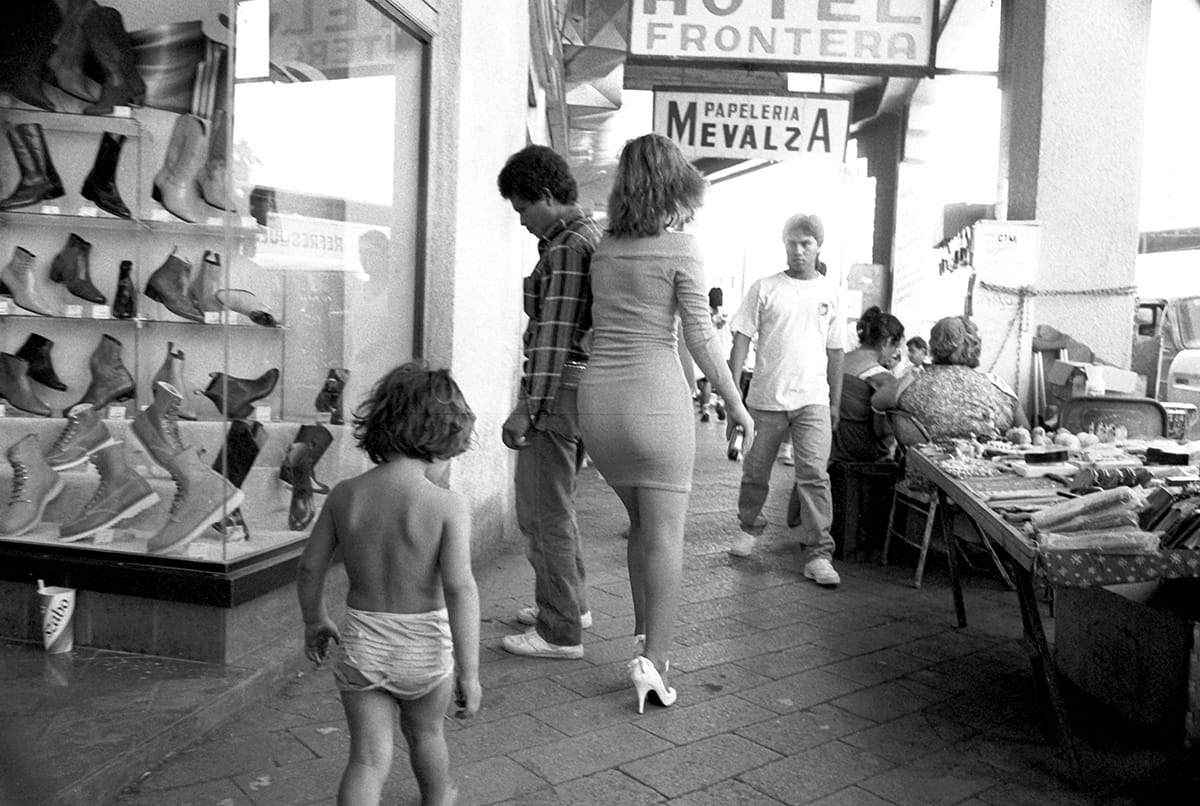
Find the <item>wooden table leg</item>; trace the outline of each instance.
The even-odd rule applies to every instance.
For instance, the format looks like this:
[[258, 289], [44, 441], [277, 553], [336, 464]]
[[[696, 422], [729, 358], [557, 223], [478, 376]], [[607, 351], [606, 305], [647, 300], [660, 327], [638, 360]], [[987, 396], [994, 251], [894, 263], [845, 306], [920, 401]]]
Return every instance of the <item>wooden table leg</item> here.
[[947, 560], [958, 627], [962, 628], [967, 626], [965, 607], [958, 566], [957, 550], [953, 530], [953, 524], [948, 515], [950, 511], [949, 499], [943, 491], [938, 489], [937, 493], [938, 497], [937, 520], [947, 552]]
[[1066, 754], [1073, 783], [1079, 784], [1082, 780], [1082, 768], [1077, 744], [1069, 719], [1058, 678], [1057, 668], [1047, 642], [1034, 590], [1032, 573], [1007, 557], [1002, 557], [1015, 584], [1019, 600], [1025, 635], [1032, 645], [1031, 661], [1036, 682], [1046, 696], [1054, 715], [1059, 742]]

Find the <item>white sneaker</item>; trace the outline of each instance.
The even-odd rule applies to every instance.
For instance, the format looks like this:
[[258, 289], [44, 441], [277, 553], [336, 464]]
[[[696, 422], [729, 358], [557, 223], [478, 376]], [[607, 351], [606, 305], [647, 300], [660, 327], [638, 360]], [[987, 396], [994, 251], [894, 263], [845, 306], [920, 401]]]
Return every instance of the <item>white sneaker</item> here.
[[794, 457], [794, 450], [791, 443], [783, 443], [780, 453], [778, 457], [782, 464], [786, 466], [794, 466], [795, 462]]
[[752, 555], [756, 544], [756, 536], [749, 534], [743, 533], [736, 536], [728, 549], [729, 554], [736, 557], [748, 557]]
[[544, 639], [534, 629], [525, 633], [504, 636], [501, 641], [502, 648], [513, 654], [530, 657], [562, 659], [577, 659], [583, 657], [583, 645], [552, 645]]
[[[537, 605], [520, 608], [517, 612], [516, 619], [518, 623], [531, 626], [536, 624], [537, 620], [538, 610]], [[593, 618], [591, 613], [588, 611], [581, 614], [581, 629], [590, 629], [593, 624]]]
[[829, 560], [824, 558], [817, 558], [809, 561], [804, 567], [804, 577], [814, 580], [818, 585], [829, 587], [840, 585], [840, 577]]

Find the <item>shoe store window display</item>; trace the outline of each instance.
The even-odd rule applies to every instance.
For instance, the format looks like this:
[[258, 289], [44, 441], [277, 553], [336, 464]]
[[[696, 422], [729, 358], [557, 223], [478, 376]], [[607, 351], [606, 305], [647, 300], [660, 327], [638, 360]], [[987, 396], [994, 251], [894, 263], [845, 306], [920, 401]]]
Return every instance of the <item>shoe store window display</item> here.
[[827, 467], [839, 415], [845, 343], [845, 318], [838, 285], [817, 269], [825, 232], [823, 222], [814, 214], [797, 214], [786, 220], [782, 232], [786, 269], [753, 282], [730, 323], [735, 340], [729, 365], [736, 375], [743, 367], [750, 340], [757, 336], [756, 364], [746, 403], [755, 420], [756, 440], [745, 454], [736, 510], [742, 532], [728, 550], [736, 557], [751, 556], [768, 523], [762, 512], [768, 494], [772, 469], [783, 440], [793, 445], [794, 490], [798, 503], [798, 523], [788, 529], [791, 539], [805, 550], [804, 576], [827, 588], [841, 583], [832, 561], [835, 545], [831, 532], [832, 512], [830, 480]]
[[517, 404], [501, 428], [504, 445], [517, 452], [515, 482], [517, 520], [534, 574], [534, 603], [516, 613], [517, 622], [530, 625], [528, 630], [502, 638], [502, 647], [510, 653], [532, 657], [568, 659], [583, 657], [582, 632], [591, 622], [583, 548], [575, 513], [576, 477], [581, 459], [577, 388], [587, 368], [591, 325], [589, 273], [592, 255], [601, 235], [599, 226], [577, 205], [578, 187], [564, 158], [546, 146], [530, 146], [510, 156], [498, 176], [498, 189], [527, 231], [538, 239], [539, 261], [524, 282], [524, 311], [528, 318], [523, 340], [524, 368]]

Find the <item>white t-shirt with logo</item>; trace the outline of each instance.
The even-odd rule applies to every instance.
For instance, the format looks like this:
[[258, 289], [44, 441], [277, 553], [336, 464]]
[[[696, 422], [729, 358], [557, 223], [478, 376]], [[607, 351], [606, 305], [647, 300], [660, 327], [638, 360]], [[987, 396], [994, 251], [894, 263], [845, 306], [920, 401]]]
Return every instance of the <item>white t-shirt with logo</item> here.
[[829, 405], [829, 387], [827, 375], [827, 349], [845, 350], [845, 326], [839, 287], [825, 276], [802, 281], [782, 272], [754, 281], [730, 323], [731, 330], [749, 337], [757, 336], [757, 351], [753, 379], [746, 404], [750, 407], [770, 411], [788, 411], [811, 405]]

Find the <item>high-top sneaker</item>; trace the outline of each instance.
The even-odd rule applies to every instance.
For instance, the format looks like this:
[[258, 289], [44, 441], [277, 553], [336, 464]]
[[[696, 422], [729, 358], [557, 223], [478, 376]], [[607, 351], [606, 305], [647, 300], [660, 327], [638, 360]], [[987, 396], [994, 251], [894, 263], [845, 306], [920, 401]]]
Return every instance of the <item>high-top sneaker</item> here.
[[173, 457], [167, 467], [178, 486], [168, 521], [159, 533], [150, 539], [147, 549], [152, 553], [161, 553], [182, 548], [205, 531], [211, 525], [218, 522], [241, 504], [244, 498], [242, 491], [204, 463], [197, 448], [191, 446]]
[[68, 411], [67, 424], [45, 456], [46, 463], [56, 470], [64, 470], [81, 464], [97, 451], [115, 444], [119, 442], [111, 436], [98, 411], [90, 404], [79, 404]]
[[178, 431], [177, 411], [182, 398], [177, 389], [169, 383], [158, 381], [154, 383], [154, 395], [153, 402], [139, 413], [133, 422], [131, 430], [156, 463], [165, 468], [169, 468], [172, 458], [185, 449]]
[[62, 525], [60, 533], [60, 540], [71, 542], [87, 538], [99, 530], [107, 528], [144, 511], [156, 504], [160, 497], [149, 485], [147, 481], [134, 471], [125, 460], [123, 447], [119, 442], [95, 452], [89, 457], [100, 475], [100, 485], [76, 518]]
[[11, 537], [23, 534], [36, 526], [41, 520], [47, 505], [63, 491], [64, 485], [58, 475], [43, 459], [36, 435], [30, 433], [8, 449], [7, 456], [13, 470], [13, 487], [8, 507], [0, 519], [0, 535]]

